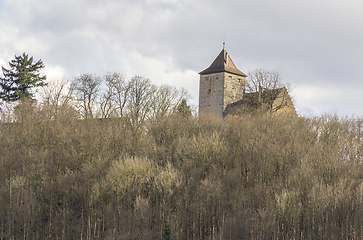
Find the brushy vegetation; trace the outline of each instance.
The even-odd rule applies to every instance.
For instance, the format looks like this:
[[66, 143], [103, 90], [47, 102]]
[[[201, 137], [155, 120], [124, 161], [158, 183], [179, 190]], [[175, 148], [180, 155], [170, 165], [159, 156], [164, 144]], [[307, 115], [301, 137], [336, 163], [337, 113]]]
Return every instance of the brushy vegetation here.
[[148, 119], [135, 127], [129, 118], [88, 119], [80, 120], [65, 117], [49, 119], [42, 117], [42, 111], [24, 104], [17, 109], [22, 113], [18, 121], [11, 123], [1, 123], [0, 132], [0, 239], [234, 239], [363, 239], [363, 218], [362, 119], [341, 119], [331, 116], [316, 118], [305, 118], [260, 114], [228, 117], [222, 120], [211, 117], [198, 117], [173, 112], [162, 117]]

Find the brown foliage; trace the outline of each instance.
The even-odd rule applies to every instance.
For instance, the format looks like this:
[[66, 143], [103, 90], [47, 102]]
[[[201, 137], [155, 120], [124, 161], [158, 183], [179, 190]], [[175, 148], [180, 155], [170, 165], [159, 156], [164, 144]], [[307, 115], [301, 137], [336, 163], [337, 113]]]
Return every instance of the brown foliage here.
[[29, 239], [53, 238], [67, 239], [181, 239], [362, 239], [363, 188], [361, 119], [341, 119], [329, 116], [313, 119], [265, 115], [230, 116], [222, 120], [207, 116], [199, 118], [172, 111], [162, 117], [148, 118], [139, 122], [136, 135], [131, 121], [126, 116], [121, 118], [75, 120], [73, 113], [67, 119], [65, 114], [60, 118], [44, 118], [42, 107], [24, 105], [22, 121], [0, 124], [0, 238]]

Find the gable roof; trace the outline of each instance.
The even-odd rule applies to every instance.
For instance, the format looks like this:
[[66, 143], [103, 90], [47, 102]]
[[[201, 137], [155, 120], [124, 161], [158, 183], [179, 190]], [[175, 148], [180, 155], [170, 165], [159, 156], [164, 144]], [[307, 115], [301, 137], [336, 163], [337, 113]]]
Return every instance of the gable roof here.
[[244, 73], [237, 69], [232, 60], [225, 49], [223, 49], [211, 65], [206, 69], [199, 73], [201, 75], [223, 72], [227, 72], [238, 75], [244, 77], [248, 77]]

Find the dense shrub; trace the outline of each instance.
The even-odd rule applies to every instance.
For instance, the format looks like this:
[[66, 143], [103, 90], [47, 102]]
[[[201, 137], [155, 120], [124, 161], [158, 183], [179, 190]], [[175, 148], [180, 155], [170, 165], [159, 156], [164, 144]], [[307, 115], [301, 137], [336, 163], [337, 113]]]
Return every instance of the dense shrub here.
[[329, 115], [318, 118], [293, 118], [285, 116], [257, 115], [230, 116], [222, 120], [211, 117], [198, 119], [192, 115], [185, 116], [177, 113], [145, 121], [136, 135], [127, 118], [76, 120], [72, 117], [50, 120], [39, 117], [39, 111], [23, 117], [23, 121], [0, 124], [0, 239], [209, 239], [363, 239], [363, 218], [362, 123], [361, 119], [340, 119]]

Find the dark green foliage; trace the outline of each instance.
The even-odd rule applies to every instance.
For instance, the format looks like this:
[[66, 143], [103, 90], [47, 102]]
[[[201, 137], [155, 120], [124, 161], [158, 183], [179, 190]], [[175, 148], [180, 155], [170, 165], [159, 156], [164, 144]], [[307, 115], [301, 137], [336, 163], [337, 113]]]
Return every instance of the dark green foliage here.
[[33, 88], [43, 86], [45, 85], [46, 76], [40, 76], [39, 72], [44, 66], [42, 60], [35, 62], [33, 61], [33, 57], [29, 57], [29, 55], [23, 52], [23, 55], [15, 56], [16, 59], [9, 61], [10, 69], [2, 68], [3, 73], [4, 77], [0, 79], [0, 99], [9, 102], [20, 100], [28, 99], [32, 100], [34, 96]]
[[178, 113], [185, 117], [189, 117], [193, 114], [192, 113], [190, 106], [187, 103], [187, 101], [184, 97], [177, 107], [177, 113]]
[[169, 240], [173, 239], [171, 237], [171, 227], [170, 223], [169, 218], [166, 218], [164, 224], [164, 240]]

